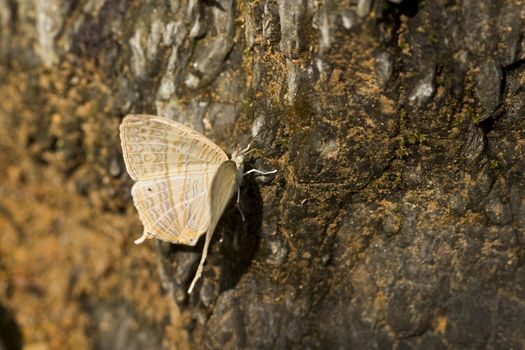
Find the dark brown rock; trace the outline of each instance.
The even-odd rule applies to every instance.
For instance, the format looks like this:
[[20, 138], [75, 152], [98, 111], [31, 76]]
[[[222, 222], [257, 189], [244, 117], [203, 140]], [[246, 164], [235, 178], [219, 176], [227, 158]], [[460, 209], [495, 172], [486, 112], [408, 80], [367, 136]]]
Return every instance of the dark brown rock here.
[[[522, 2], [464, 1], [336, 1], [270, 0], [260, 2], [133, 0], [40, 1], [0, 0], [0, 233], [0, 300], [10, 311], [27, 347], [131, 349], [135, 348], [288, 349], [354, 348], [361, 349], [524, 348], [525, 316], [525, 158], [525, 21]], [[275, 176], [245, 178], [241, 192], [241, 207], [246, 221], [233, 206], [225, 213], [215, 233], [202, 277], [192, 295], [185, 294], [202, 250], [202, 242], [192, 248], [150, 241], [136, 248], [131, 242], [143, 232], [129, 194], [131, 183], [121, 158], [118, 126], [123, 116], [135, 112], [160, 114], [181, 121], [210, 137], [229, 153], [253, 141], [246, 168], [277, 169]]]

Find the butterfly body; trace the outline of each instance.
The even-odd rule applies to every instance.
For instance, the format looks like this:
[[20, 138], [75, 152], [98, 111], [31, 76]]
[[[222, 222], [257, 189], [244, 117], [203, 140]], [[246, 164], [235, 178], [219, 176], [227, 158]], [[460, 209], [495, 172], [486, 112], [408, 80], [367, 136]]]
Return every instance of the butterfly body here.
[[182, 124], [163, 117], [144, 115], [127, 115], [120, 126], [121, 142], [126, 168], [131, 178], [136, 181], [132, 188], [132, 197], [144, 227], [144, 232], [141, 238], [135, 241], [138, 245], [148, 238], [156, 238], [169, 242], [194, 246], [200, 236], [206, 233], [204, 248], [197, 272], [188, 290], [190, 294], [201, 273], [213, 232], [231, 197], [237, 192], [242, 181], [244, 165], [244, 156], [243, 151], [233, 153], [230, 160], [223, 150], [205, 136]]

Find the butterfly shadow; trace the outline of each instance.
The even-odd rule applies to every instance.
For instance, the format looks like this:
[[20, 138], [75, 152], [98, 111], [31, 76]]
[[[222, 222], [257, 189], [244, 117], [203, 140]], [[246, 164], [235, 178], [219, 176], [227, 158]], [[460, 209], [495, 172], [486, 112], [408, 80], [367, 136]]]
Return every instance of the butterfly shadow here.
[[236, 286], [242, 276], [248, 271], [259, 248], [261, 235], [263, 212], [262, 198], [259, 185], [251, 175], [244, 179], [241, 188], [241, 198], [239, 206], [244, 216], [244, 220], [236, 205], [236, 195], [219, 224], [219, 231], [214, 240], [221, 240], [220, 247], [220, 252], [221, 262], [219, 263], [221, 274], [219, 282], [219, 293], [232, 288]]
[[[251, 175], [244, 179], [241, 188], [241, 196], [240, 207], [244, 215], [244, 219], [236, 205], [237, 195], [234, 195], [229, 206], [223, 214], [217, 226], [212, 238], [202, 277], [197, 283], [196, 291], [200, 290], [203, 284], [210, 286], [209, 282], [216, 285], [213, 289], [220, 294], [224, 291], [233, 288], [250, 267], [254, 257], [259, 248], [262, 224], [262, 199], [258, 183]], [[158, 240], [157, 247], [160, 257], [161, 268], [163, 275], [176, 285], [176, 289], [184, 293], [177, 293], [176, 299], [180, 302], [184, 301], [188, 284], [193, 277], [203, 250], [205, 235], [202, 235], [194, 247], [165, 243]], [[218, 272], [218, 278], [213, 275]], [[210, 288], [204, 288], [209, 292]]]

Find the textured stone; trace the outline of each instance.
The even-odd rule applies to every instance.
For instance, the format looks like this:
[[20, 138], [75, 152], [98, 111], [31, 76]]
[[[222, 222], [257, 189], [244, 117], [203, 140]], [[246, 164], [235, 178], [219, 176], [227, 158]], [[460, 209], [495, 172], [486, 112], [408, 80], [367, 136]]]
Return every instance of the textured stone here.
[[435, 68], [431, 67], [423, 74], [421, 78], [416, 84], [409, 98], [410, 101], [415, 103], [417, 106], [421, 106], [425, 103], [431, 98], [434, 93]]
[[300, 35], [301, 21], [303, 20], [304, 10], [304, 4], [302, 1], [292, 0], [279, 0], [279, 7], [280, 33], [281, 39], [280, 44], [280, 48], [283, 54], [290, 58], [295, 58], [298, 54], [302, 46]]
[[393, 71], [393, 64], [391, 60], [391, 55], [387, 52], [380, 52], [375, 56], [376, 64], [376, 78], [378, 83], [380, 87], [385, 88], [387, 83], [391, 76]]
[[144, 48], [142, 42], [144, 40], [142, 27], [136, 30], [136, 31], [133, 37], [129, 41], [130, 46], [132, 51], [131, 62], [131, 69], [135, 76], [140, 77], [144, 77], [146, 72], [146, 57]]
[[371, 9], [372, 4], [372, 0], [359, 0], [357, 6], [357, 15], [360, 17], [364, 17], [368, 15]]
[[350, 30], [354, 28], [357, 24], [358, 19], [356, 13], [353, 11], [349, 9], [345, 9], [342, 14], [341, 16], [342, 22], [343, 27], [347, 30]]
[[[522, 2], [464, 1], [455, 5], [448, 1], [330, 1], [266, 0], [261, 2], [133, 0], [42, 1], [0, 0], [0, 165], [0, 297], [28, 347], [70, 348], [349, 349], [523, 348], [525, 285], [523, 246], [525, 242], [525, 110], [524, 19]], [[130, 197], [131, 181], [124, 170], [118, 135], [120, 119], [128, 113], [157, 113], [186, 124], [209, 137], [228, 153], [250, 144], [253, 151], [246, 156], [246, 169], [278, 170], [273, 176], [245, 176], [240, 196], [244, 221], [234, 203], [224, 214], [213, 237], [202, 278], [191, 296], [186, 291], [202, 251], [203, 241], [191, 248], [149, 241], [138, 248], [131, 243], [143, 231]], [[7, 338], [0, 328], [0, 342]]]
[[494, 60], [489, 59], [480, 65], [477, 79], [476, 96], [483, 109], [483, 112], [480, 119], [482, 121], [491, 116], [493, 111], [497, 108], [500, 103], [501, 97], [502, 75], [501, 69]]
[[69, 1], [59, 0], [44, 0], [36, 2], [37, 24], [39, 51], [39, 55], [45, 67], [49, 67], [54, 64], [58, 63], [59, 57], [59, 52], [57, 52], [57, 46], [55, 41], [60, 32], [70, 5]]

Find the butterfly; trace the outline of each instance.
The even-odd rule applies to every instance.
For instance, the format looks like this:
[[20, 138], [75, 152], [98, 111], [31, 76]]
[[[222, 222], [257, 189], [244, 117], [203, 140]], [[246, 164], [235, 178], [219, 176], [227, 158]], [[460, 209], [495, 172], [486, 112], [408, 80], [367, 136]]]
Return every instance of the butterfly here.
[[144, 227], [143, 235], [134, 242], [139, 244], [150, 238], [156, 238], [168, 242], [194, 246], [202, 234], [206, 233], [203, 251], [197, 270], [188, 290], [190, 294], [201, 275], [211, 238], [218, 222], [234, 193], [239, 191], [243, 176], [253, 172], [265, 175], [276, 172], [264, 172], [254, 169], [244, 174], [244, 158], [249, 149], [233, 152], [230, 160], [223, 150], [208, 138], [187, 126], [167, 118], [148, 115], [127, 115], [120, 124], [120, 135], [123, 155], [127, 171], [131, 178], [136, 181], [131, 190], [133, 201]]

